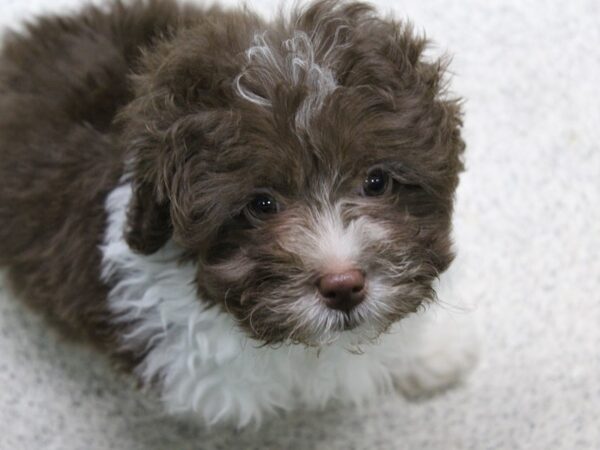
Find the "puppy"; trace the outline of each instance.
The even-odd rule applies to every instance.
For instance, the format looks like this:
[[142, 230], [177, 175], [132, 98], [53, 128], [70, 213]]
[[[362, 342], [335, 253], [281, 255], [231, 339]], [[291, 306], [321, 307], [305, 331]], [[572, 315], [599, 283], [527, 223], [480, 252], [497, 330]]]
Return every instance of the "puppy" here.
[[458, 102], [444, 95], [444, 62], [424, 60], [425, 39], [414, 34], [410, 25], [380, 18], [367, 4], [324, 0], [309, 4], [268, 23], [248, 11], [182, 6], [167, 0], [150, 0], [88, 9], [72, 17], [46, 17], [5, 38], [0, 64], [0, 261], [18, 294], [77, 339], [87, 339], [148, 385], [156, 386], [169, 413], [196, 414], [206, 423], [231, 422], [243, 426], [277, 410], [320, 406], [332, 399], [359, 402], [379, 390], [394, 386], [410, 396], [426, 394], [453, 384], [472, 367], [476, 355], [473, 340], [424, 307], [435, 299], [436, 280], [453, 261], [450, 233], [454, 194], [462, 167], [461, 113]]

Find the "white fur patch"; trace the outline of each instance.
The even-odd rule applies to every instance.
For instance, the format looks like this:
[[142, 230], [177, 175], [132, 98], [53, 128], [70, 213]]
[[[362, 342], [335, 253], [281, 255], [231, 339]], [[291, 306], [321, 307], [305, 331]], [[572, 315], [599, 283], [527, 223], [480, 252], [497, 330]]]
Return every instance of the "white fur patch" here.
[[342, 216], [343, 203], [339, 202], [332, 205], [324, 201], [321, 208], [312, 215], [313, 223], [309, 229], [312, 233], [310, 241], [307, 246], [312, 258], [322, 265], [321, 269], [327, 270], [327, 266], [355, 267], [360, 265], [365, 248], [375, 242], [386, 241], [389, 232], [377, 223], [365, 217], [361, 217], [351, 221], [346, 225]]
[[233, 317], [216, 307], [209, 307], [195, 294], [195, 266], [176, 262], [179, 250], [172, 242], [152, 256], [137, 255], [130, 250], [123, 238], [127, 207], [132, 194], [130, 184], [125, 184], [116, 188], [107, 199], [108, 226], [103, 247], [103, 278], [114, 283], [109, 298], [110, 307], [119, 321], [136, 321], [123, 338], [123, 346], [149, 349], [144, 361], [137, 369], [137, 373], [147, 384], [158, 381], [165, 406], [172, 413], [197, 414], [205, 423], [233, 422], [240, 426], [259, 421], [264, 415], [277, 409], [289, 410], [299, 406], [310, 407], [322, 406], [332, 399], [359, 401], [369, 397], [380, 388], [389, 387], [398, 373], [398, 364], [416, 352], [412, 336], [422, 319], [418, 314], [402, 321], [393, 333], [382, 336], [377, 344], [364, 345], [362, 354], [351, 353], [346, 350], [352, 343], [352, 335], [344, 336], [333, 344], [318, 350], [298, 345], [284, 345], [277, 347], [260, 347], [260, 343], [247, 337], [238, 327]]

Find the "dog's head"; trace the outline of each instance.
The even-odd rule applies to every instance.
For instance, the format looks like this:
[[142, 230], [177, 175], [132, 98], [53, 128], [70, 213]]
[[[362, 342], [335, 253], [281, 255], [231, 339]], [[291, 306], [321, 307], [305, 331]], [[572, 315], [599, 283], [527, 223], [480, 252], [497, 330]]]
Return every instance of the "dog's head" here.
[[409, 26], [377, 18], [368, 6], [357, 3], [319, 2], [269, 27], [247, 14], [229, 15], [213, 12], [214, 18], [179, 34], [172, 42], [161, 44], [143, 60], [145, 69], [135, 80], [137, 97], [122, 115], [123, 141], [132, 154], [135, 195], [129, 214], [128, 244], [141, 253], [154, 253], [171, 237], [198, 263], [197, 283], [200, 297], [218, 303], [237, 318], [251, 336], [266, 343], [293, 341], [315, 346], [329, 342], [346, 329], [373, 338], [433, 296], [432, 282], [452, 261], [450, 234], [453, 197], [461, 167], [460, 111], [456, 101], [445, 99], [442, 82], [444, 64], [423, 60], [424, 38], [416, 37]]

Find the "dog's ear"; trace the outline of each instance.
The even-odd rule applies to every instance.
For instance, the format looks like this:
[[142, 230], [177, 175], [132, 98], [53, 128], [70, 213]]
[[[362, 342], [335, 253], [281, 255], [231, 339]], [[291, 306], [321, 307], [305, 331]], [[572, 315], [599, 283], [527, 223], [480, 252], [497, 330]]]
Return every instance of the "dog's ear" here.
[[[124, 231], [127, 244], [136, 252], [147, 255], [154, 253], [164, 246], [173, 234], [173, 229], [170, 210], [171, 206], [170, 198], [166, 191], [163, 173], [167, 171], [167, 164], [162, 155], [172, 153], [165, 141], [165, 132], [158, 129], [157, 122], [161, 120], [161, 113], [153, 105], [153, 101], [146, 95], [140, 95], [122, 110], [118, 118], [120, 127], [119, 141], [127, 162], [125, 176], [129, 179], [133, 193], [128, 207], [126, 227]], [[161, 170], [161, 164], [165, 171]]]
[[163, 156], [174, 153], [166, 138], [168, 127], [165, 119], [176, 119], [166, 115], [157, 104], [160, 99], [159, 93], [153, 93], [150, 76], [140, 76], [137, 80], [138, 96], [120, 112], [117, 122], [121, 130], [118, 137], [126, 163], [125, 175], [131, 184], [132, 196], [128, 206], [125, 239], [130, 248], [139, 253], [147, 255], [154, 253], [166, 244], [173, 234], [173, 229], [170, 210], [171, 202], [166, 187], [165, 173], [170, 172], [170, 162]]
[[[208, 158], [216, 156], [215, 142], [225, 142], [234, 128], [227, 126], [225, 118], [233, 117], [229, 104], [233, 95], [233, 81], [241, 69], [239, 55], [248, 44], [260, 20], [250, 17], [225, 15], [213, 24], [208, 22], [180, 33], [173, 40], [161, 43], [143, 55], [138, 68], [138, 73], [131, 78], [134, 99], [119, 113], [116, 121], [119, 142], [128, 165], [126, 174], [131, 178], [133, 193], [127, 216], [126, 241], [132, 249], [143, 254], [152, 254], [161, 248], [171, 238], [179, 244], [189, 248], [194, 246], [193, 237], [207, 232], [204, 226], [201, 230], [192, 225], [202, 221], [202, 211], [198, 211], [202, 188], [197, 185], [202, 181]], [[219, 15], [219, 10], [214, 10], [210, 14]]]
[[150, 254], [154, 253], [164, 246], [172, 234], [172, 224], [169, 211], [170, 207], [169, 202], [165, 200], [159, 201], [157, 198], [154, 186], [146, 181], [133, 186], [134, 191], [127, 215], [127, 227], [125, 233], [125, 238], [129, 246], [135, 251], [144, 254]]

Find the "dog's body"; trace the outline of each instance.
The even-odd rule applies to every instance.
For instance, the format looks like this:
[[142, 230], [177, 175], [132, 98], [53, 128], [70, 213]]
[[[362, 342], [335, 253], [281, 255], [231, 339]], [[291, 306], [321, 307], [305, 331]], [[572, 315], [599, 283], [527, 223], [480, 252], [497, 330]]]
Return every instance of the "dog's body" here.
[[104, 10], [90, 9], [75, 17], [42, 19], [25, 34], [8, 37], [0, 63], [0, 263], [8, 269], [9, 282], [26, 299], [75, 336], [84, 336], [126, 367], [134, 368], [145, 383], [157, 383], [168, 408], [174, 412], [197, 412], [208, 422], [231, 420], [243, 425], [274, 409], [321, 405], [333, 398], [360, 400], [392, 383], [408, 394], [433, 391], [453, 383], [472, 366], [475, 356], [471, 338], [464, 331], [440, 325], [441, 317], [416, 309], [434, 296], [433, 280], [450, 265], [450, 219], [462, 152], [458, 106], [440, 96], [441, 65], [419, 59], [425, 43], [404, 27], [376, 18], [365, 5], [323, 2], [270, 26], [249, 13], [179, 7], [167, 1], [154, 1]]

